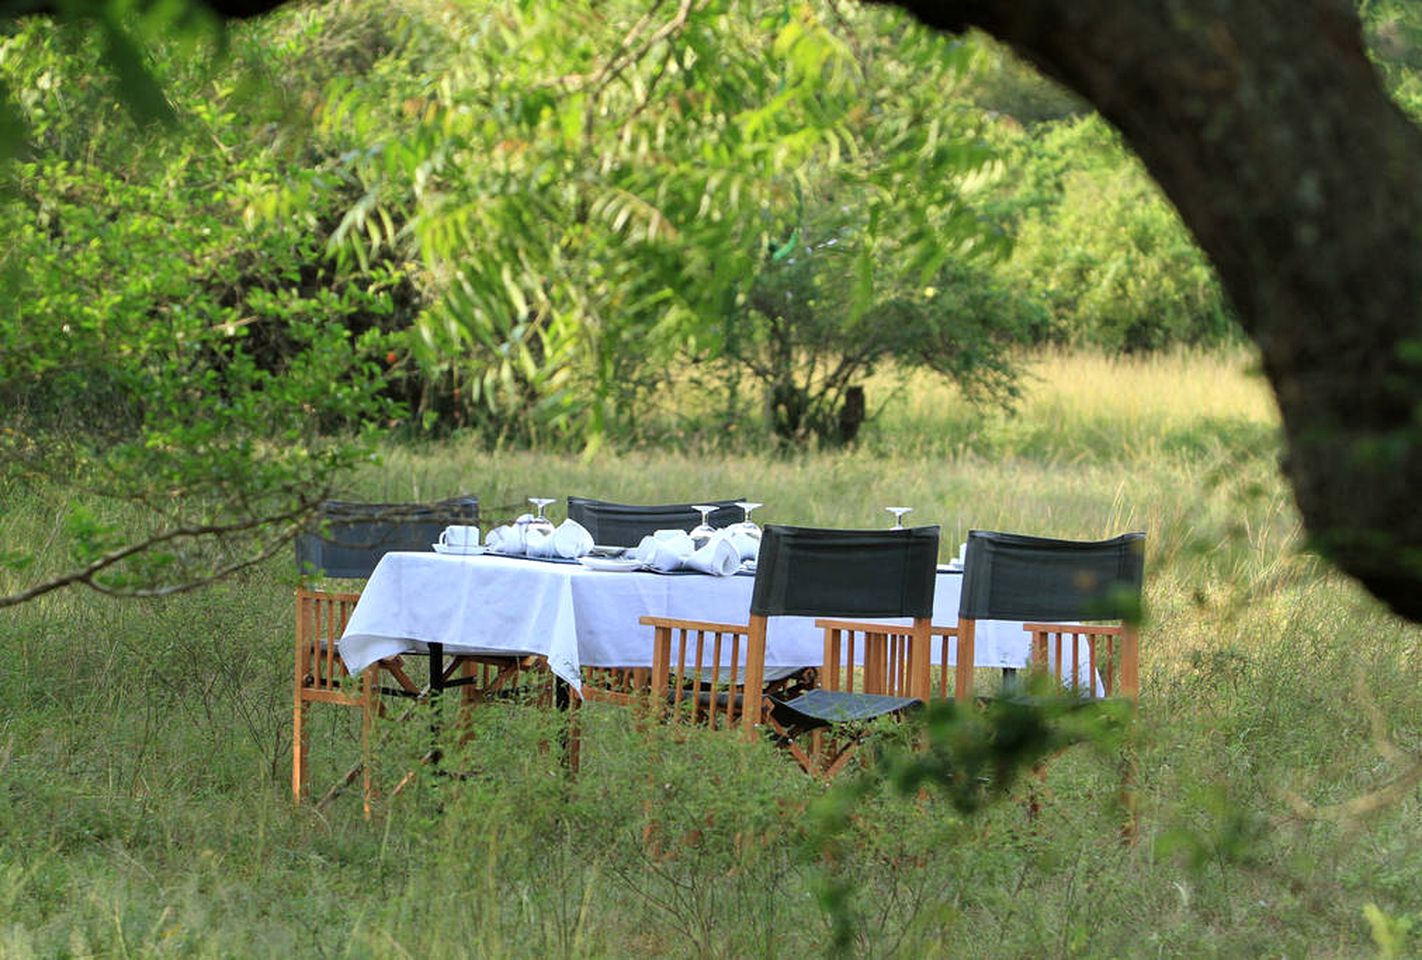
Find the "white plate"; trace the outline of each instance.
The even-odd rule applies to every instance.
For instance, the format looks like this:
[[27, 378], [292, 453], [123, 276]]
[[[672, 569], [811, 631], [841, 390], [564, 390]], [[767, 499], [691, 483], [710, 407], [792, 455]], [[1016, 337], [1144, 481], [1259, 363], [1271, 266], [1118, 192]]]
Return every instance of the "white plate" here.
[[436, 553], [447, 555], [472, 556], [482, 555], [487, 551], [487, 547], [482, 545], [461, 546], [437, 543], [432, 543], [432, 547]]
[[638, 570], [644, 567], [643, 562], [632, 558], [613, 558], [585, 556], [578, 558], [579, 563], [592, 570], [611, 572], [621, 572]]

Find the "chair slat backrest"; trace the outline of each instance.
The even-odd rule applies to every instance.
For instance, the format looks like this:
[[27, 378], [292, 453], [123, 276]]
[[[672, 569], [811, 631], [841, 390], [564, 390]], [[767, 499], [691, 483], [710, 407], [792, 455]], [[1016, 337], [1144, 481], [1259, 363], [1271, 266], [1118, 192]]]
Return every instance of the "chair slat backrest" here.
[[390, 551], [429, 551], [445, 527], [452, 524], [478, 524], [480, 503], [476, 497], [465, 496], [427, 504], [413, 503], [365, 503], [342, 501], [326, 501], [321, 504], [312, 528], [298, 535], [296, 542], [296, 559], [298, 570], [305, 575], [321, 571], [331, 578], [368, 578], [382, 557]]
[[[570, 495], [567, 499], [567, 516], [587, 529], [596, 544], [611, 546], [635, 546], [645, 537], [660, 529], [690, 530], [701, 522], [701, 513], [688, 504], [644, 505], [621, 504]], [[721, 528], [742, 520], [743, 511], [735, 506], [736, 500], [708, 500], [696, 501], [703, 505], [716, 505], [717, 509], [709, 514], [708, 522], [712, 527]]]
[[968, 536], [959, 613], [961, 618], [972, 619], [1077, 621], [1135, 619], [1138, 615], [1143, 579], [1144, 533], [1129, 533], [1105, 541], [1071, 541], [997, 532], [971, 531]]
[[763, 529], [751, 606], [752, 616], [790, 615], [852, 618], [901, 617], [928, 618], [932, 611], [940, 530], [936, 525], [898, 530], [831, 530], [768, 525]]

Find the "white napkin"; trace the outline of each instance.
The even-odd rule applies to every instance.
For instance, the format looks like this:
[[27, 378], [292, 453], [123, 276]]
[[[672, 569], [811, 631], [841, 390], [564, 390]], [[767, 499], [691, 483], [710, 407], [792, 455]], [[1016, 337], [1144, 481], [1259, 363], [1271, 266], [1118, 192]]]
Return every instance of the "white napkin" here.
[[760, 541], [744, 532], [736, 532], [726, 534], [727, 539], [735, 549], [740, 560], [756, 560], [759, 551]]
[[553, 533], [545, 536], [530, 530], [527, 555], [531, 557], [574, 559], [585, 555], [592, 549], [594, 542], [590, 533], [581, 524], [571, 519], [565, 519]]
[[[681, 568], [685, 559], [694, 552], [694, 545], [690, 537], [681, 531], [673, 531], [682, 535], [678, 537], [663, 537], [659, 538], [655, 535], [645, 536], [633, 553], [634, 558], [661, 572], [671, 572]], [[668, 531], [658, 531], [663, 534]]]
[[715, 538], [685, 559], [683, 563], [685, 568], [717, 576], [730, 576], [738, 571], [741, 561], [740, 555], [731, 538]]
[[506, 524], [493, 528], [486, 536], [486, 545], [488, 549], [496, 553], [518, 555], [524, 553], [524, 545], [521, 539], [521, 531], [513, 525]]
[[677, 529], [662, 529], [654, 532], [650, 537], [655, 541], [665, 545], [679, 553], [688, 554], [695, 549], [694, 542], [687, 531]]
[[634, 558], [663, 573], [686, 569], [719, 576], [727, 576], [735, 573], [740, 566], [740, 555], [732, 539], [724, 535], [714, 537], [698, 551], [692, 538], [683, 531], [662, 530], [644, 538], [633, 552]]

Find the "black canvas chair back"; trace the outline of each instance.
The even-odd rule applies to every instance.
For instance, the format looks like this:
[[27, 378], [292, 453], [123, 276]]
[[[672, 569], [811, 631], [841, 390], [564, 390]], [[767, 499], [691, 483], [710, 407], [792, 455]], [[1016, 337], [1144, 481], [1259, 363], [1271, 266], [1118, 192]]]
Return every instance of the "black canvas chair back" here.
[[763, 528], [750, 614], [768, 616], [788, 615], [859, 618], [894, 617], [928, 618], [932, 611], [940, 530], [936, 525], [898, 530], [831, 530], [768, 525]]
[[[828, 530], [769, 525], [763, 529], [751, 606], [752, 619], [783, 615], [814, 616], [818, 618], [915, 618], [915, 630], [927, 631], [932, 613], [940, 532], [937, 526], [892, 530]], [[914, 697], [831, 689], [811, 689], [790, 701], [768, 696], [770, 722], [779, 739], [806, 771], [833, 778], [854, 753], [862, 732], [846, 731], [835, 748], [819, 756], [814, 745], [808, 753], [796, 742], [799, 736], [826, 727], [854, 724], [911, 709], [922, 702]], [[838, 672], [839, 659], [838, 639], [832, 661], [828, 623], [824, 670]]]
[[[619, 504], [588, 498], [569, 496], [567, 500], [567, 516], [587, 529], [596, 544], [608, 546], [635, 546], [645, 537], [660, 529], [690, 530], [701, 522], [701, 513], [688, 504], [646, 505]], [[717, 529], [742, 520], [743, 510], [735, 506], [736, 500], [704, 500], [696, 502], [703, 505], [716, 505], [717, 509], [709, 514], [709, 524]]]
[[429, 551], [445, 527], [454, 524], [477, 525], [479, 517], [479, 503], [476, 497], [465, 496], [427, 504], [407, 503], [401, 504], [328, 501], [322, 503], [311, 528], [298, 535], [296, 542], [296, 559], [299, 572], [312, 575], [319, 571], [334, 578], [368, 578], [382, 557], [390, 551]]
[[[788, 748], [806, 770], [818, 769], [819, 763], [796, 743], [798, 736], [821, 727], [896, 713], [920, 702], [917, 698], [847, 690], [810, 690], [796, 694], [796, 689], [767, 690], [767, 630], [769, 618], [780, 616], [851, 618], [856, 625], [869, 626], [864, 618], [914, 618], [912, 628], [892, 627], [900, 635], [916, 635], [921, 643], [891, 658], [905, 676], [917, 674], [915, 662], [927, 666], [925, 647], [932, 613], [939, 535], [938, 526], [888, 531], [828, 530], [769, 525], [762, 530], [748, 623], [744, 626], [666, 617], [641, 617], [641, 623], [655, 630], [650, 684], [653, 703], [667, 703], [696, 722], [739, 726], [748, 738], [755, 738], [757, 726], [768, 719], [780, 743]], [[851, 737], [822, 772], [831, 777], [852, 754], [858, 737]], [[706, 663], [718, 674], [727, 664], [728, 689], [717, 689], [704, 678]], [[826, 663], [830, 663], [831, 636], [826, 628]]]
[[1132, 619], [1137, 616], [1143, 581], [1144, 533], [1130, 533], [1103, 541], [1071, 541], [997, 532], [971, 531], [968, 536], [959, 612], [964, 619], [1079, 621]]

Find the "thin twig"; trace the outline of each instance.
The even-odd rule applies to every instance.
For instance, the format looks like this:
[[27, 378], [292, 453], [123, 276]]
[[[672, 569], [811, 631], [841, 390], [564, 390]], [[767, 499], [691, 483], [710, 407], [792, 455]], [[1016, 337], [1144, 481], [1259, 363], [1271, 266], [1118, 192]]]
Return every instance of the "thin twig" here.
[[1402, 772], [1379, 788], [1341, 802], [1324, 806], [1314, 806], [1292, 791], [1283, 791], [1283, 797], [1296, 817], [1303, 820], [1330, 820], [1338, 822], [1362, 818], [1402, 802], [1422, 783], [1422, 757], [1403, 750], [1395, 744], [1387, 734], [1385, 719], [1360, 674], [1355, 680], [1354, 693], [1368, 717], [1374, 746], [1380, 756], [1391, 763], [1403, 765]]
[[[129, 596], [158, 595], [158, 593], [134, 591], [129, 592], [115, 591], [95, 582], [95, 576], [118, 563], [159, 545], [181, 539], [234, 534], [276, 522], [292, 521], [277, 546], [292, 536], [311, 513], [321, 498], [303, 499], [297, 508], [275, 516], [255, 517], [236, 523], [176, 527], [105, 554], [79, 569], [32, 586], [20, 592], [0, 597], [0, 609], [26, 602], [63, 587], [82, 583], [102, 593]], [[233, 568], [237, 569], [250, 564], [244, 563]]]

